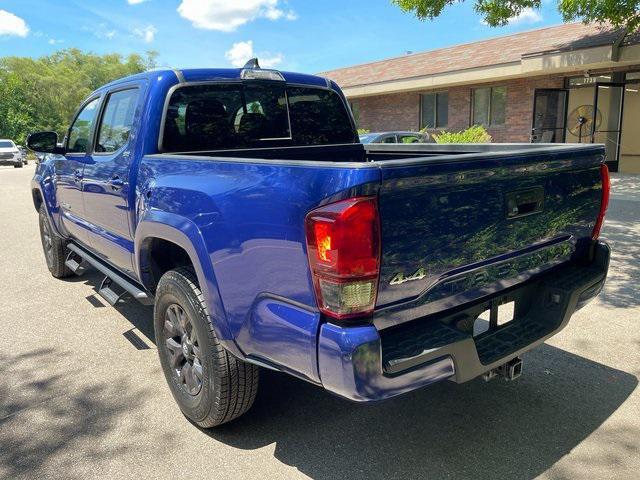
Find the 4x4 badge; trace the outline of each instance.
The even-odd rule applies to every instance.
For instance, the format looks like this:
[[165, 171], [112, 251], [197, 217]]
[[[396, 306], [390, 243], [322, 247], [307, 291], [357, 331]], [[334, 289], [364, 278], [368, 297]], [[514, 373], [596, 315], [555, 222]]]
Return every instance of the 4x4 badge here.
[[405, 277], [404, 273], [401, 272], [394, 275], [390, 282], [391, 285], [397, 285], [402, 284], [409, 281], [420, 280], [426, 277], [426, 272], [425, 268], [421, 267], [416, 272], [411, 275]]

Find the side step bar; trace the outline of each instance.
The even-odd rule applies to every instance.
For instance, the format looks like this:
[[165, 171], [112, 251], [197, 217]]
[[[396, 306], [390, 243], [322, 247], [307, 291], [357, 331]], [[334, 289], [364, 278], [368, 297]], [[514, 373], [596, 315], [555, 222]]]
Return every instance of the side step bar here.
[[86, 271], [89, 267], [89, 265], [83, 258], [73, 251], [70, 251], [66, 259], [65, 264], [72, 272], [78, 276], [82, 276]]
[[[110, 305], [115, 305], [126, 293], [144, 305], [153, 305], [154, 299], [151, 294], [143, 290], [133, 282], [122, 275], [73, 243], [71, 243], [66, 246], [81, 259], [80, 265], [85, 262], [92, 266], [106, 276], [102, 283], [98, 292]], [[125, 291], [120, 293], [112, 289], [113, 284], [117, 285]], [[76, 257], [74, 261], [78, 262]]]

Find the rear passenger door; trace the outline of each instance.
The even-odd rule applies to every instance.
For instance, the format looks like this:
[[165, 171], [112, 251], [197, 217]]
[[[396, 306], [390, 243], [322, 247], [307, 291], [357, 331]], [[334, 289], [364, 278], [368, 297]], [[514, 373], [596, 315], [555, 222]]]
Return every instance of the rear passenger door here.
[[89, 226], [89, 242], [93, 250], [105, 260], [129, 274], [133, 274], [133, 240], [130, 222], [132, 209], [135, 201], [135, 192], [130, 189], [130, 175], [131, 161], [133, 157], [131, 132], [139, 110], [140, 88], [136, 85], [109, 92], [106, 96], [97, 128], [92, 152], [84, 167], [83, 194], [86, 220]]

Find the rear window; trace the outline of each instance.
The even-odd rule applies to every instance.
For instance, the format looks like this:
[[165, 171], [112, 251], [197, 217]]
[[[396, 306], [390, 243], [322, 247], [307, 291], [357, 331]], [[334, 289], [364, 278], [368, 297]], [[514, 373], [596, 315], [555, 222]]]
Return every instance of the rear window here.
[[0, 141], [0, 148], [13, 148], [15, 145], [10, 141]]
[[356, 143], [356, 137], [345, 107], [339, 96], [334, 91], [304, 87], [288, 87], [283, 84], [250, 82], [245, 83], [196, 85], [178, 88], [171, 96], [166, 114], [162, 140], [163, 151], [176, 152], [290, 146], [319, 145]]

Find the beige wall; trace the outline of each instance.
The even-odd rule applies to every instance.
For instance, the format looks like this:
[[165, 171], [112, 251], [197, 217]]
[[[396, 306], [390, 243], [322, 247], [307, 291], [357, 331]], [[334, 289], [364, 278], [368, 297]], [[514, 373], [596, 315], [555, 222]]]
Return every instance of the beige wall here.
[[628, 173], [640, 173], [640, 83], [636, 84], [628, 84], [626, 87], [623, 114], [621, 151], [620, 160], [620, 171]]

